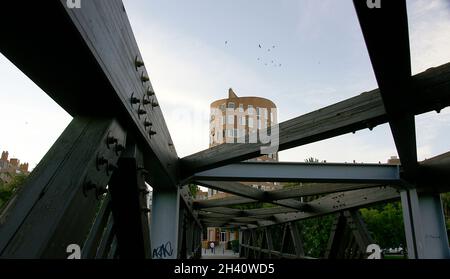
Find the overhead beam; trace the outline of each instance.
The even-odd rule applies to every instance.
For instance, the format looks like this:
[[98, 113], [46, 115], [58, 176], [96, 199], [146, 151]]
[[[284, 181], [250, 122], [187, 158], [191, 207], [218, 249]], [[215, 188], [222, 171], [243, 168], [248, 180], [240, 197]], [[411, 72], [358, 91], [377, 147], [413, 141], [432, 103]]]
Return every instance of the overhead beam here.
[[193, 180], [232, 181], [291, 182], [337, 182], [360, 183], [400, 183], [399, 165], [377, 164], [353, 164], [331, 163], [304, 163], [282, 162], [240, 162], [200, 172], [193, 175]]
[[216, 181], [196, 181], [196, 183], [202, 186], [217, 190], [247, 198], [262, 202], [266, 202], [270, 203], [300, 210], [304, 208], [304, 203], [296, 200], [289, 199], [281, 201], [274, 201], [267, 197], [268, 192], [258, 189], [252, 187], [238, 182]]
[[[178, 157], [174, 148], [163, 116], [151, 83], [145, 78], [150, 77], [144, 65], [136, 64], [135, 60], [143, 61], [121, 0], [84, 1], [81, 8], [68, 8], [66, 0], [59, 1], [45, 1], [41, 3], [33, 1], [24, 6], [18, 2], [8, 4], [8, 12], [3, 14], [0, 18], [0, 52], [24, 73], [66, 111], [73, 116], [115, 116], [131, 135], [136, 137], [139, 145], [143, 147], [146, 169], [150, 171], [147, 179], [153, 187], [174, 187], [177, 183], [177, 165]], [[152, 125], [146, 126], [146, 121]]]
[[386, 202], [400, 198], [398, 190], [390, 187], [379, 187], [381, 188], [354, 190], [354, 191], [331, 194], [308, 203], [310, 210], [306, 212], [304, 212], [277, 214], [273, 216], [274, 221], [262, 221], [258, 224], [261, 226], [267, 226], [271, 225], [316, 217], [342, 211], [348, 209], [365, 207], [380, 202]]
[[[367, 128], [371, 128], [387, 122], [389, 119], [378, 89], [376, 89], [298, 117], [292, 119], [279, 124], [279, 151], [310, 143]], [[450, 62], [443, 65], [423, 72], [412, 77], [412, 85], [408, 91], [408, 99], [404, 100], [408, 111], [415, 115], [434, 110], [440, 110], [450, 105]], [[184, 177], [188, 177], [198, 172], [232, 163], [238, 162], [260, 156], [261, 144], [238, 143], [236, 144], [222, 144], [182, 158], [181, 161]]]
[[[410, 112], [408, 100], [411, 96], [410, 92], [411, 80], [411, 69], [408, 27], [407, 9], [405, 0], [392, 1], [384, 1], [381, 8], [370, 8], [366, 0], [353, 0], [354, 4], [376, 78], [378, 83], [384, 106], [389, 117], [389, 122], [399, 156], [407, 177], [414, 178], [417, 166], [417, 156], [414, 113]], [[425, 94], [424, 91], [418, 94]]]

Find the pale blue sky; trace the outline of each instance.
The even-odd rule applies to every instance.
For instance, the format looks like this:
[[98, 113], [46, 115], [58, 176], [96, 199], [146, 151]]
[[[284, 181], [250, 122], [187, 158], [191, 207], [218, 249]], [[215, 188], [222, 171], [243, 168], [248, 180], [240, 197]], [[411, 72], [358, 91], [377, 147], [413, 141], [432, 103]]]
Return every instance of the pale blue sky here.
[[[317, 1], [310, 0], [274, 1], [208, 1], [204, 0], [182, 1], [125, 0], [124, 3], [151, 80], [156, 92], [179, 156], [185, 156], [208, 147], [208, 124], [209, 105], [213, 100], [226, 97], [228, 88], [232, 87], [239, 96], [256, 95], [274, 100], [279, 109], [279, 119], [283, 121], [350, 97], [377, 87], [353, 5], [351, 0]], [[9, 150], [11, 155], [30, 162], [33, 167], [44, 154], [69, 122], [71, 118], [8, 61], [0, 55], [0, 93], [1, 97], [0, 126], [4, 132], [0, 135], [0, 149]], [[450, 0], [415, 0], [407, 1], [408, 6], [413, 74], [450, 61]], [[280, 159], [287, 161], [301, 161], [311, 156], [330, 161], [385, 162], [388, 157], [396, 153], [388, 125], [376, 127], [371, 133], [367, 130], [281, 152]], [[417, 130], [419, 159], [424, 159], [450, 150], [449, 136], [450, 110], [446, 109], [439, 115], [432, 113], [417, 117]]]

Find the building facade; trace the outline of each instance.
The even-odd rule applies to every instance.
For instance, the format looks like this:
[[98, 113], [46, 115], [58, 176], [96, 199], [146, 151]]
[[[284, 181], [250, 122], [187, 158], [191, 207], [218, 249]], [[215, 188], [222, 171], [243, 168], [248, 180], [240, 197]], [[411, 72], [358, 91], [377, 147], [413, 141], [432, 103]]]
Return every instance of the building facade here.
[[19, 159], [15, 158], [13, 158], [9, 159], [9, 152], [7, 151], [3, 151], [0, 158], [0, 180], [4, 183], [8, 183], [13, 179], [14, 175], [21, 174], [23, 174], [28, 175], [29, 173], [28, 169], [30, 164], [26, 163], [21, 164]]
[[[267, 129], [277, 124], [277, 106], [270, 100], [264, 98], [252, 96], [246, 97], [238, 97], [231, 87], [228, 91], [228, 98], [217, 100], [210, 104], [210, 121], [209, 146], [213, 147], [221, 144], [248, 143], [265, 142], [261, 140], [262, 136], [268, 135]], [[208, 241], [213, 241], [218, 243], [231, 241], [238, 238], [238, 230], [213, 227], [207, 227], [206, 237]], [[281, 188], [280, 183], [274, 182], [240, 182], [243, 184], [263, 190], [273, 190]], [[278, 161], [278, 153], [270, 153], [246, 161]], [[229, 196], [229, 194], [208, 188], [208, 199], [220, 199]]]

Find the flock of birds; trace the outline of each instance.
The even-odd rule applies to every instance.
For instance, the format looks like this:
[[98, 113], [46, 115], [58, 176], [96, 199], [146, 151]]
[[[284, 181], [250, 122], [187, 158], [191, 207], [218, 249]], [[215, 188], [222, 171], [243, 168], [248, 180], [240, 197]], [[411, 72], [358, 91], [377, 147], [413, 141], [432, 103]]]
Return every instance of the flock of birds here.
[[[255, 59], [259, 62], [260, 62], [266, 66], [281, 67], [282, 65], [282, 64], [273, 59], [269, 59], [269, 60], [264, 59], [265, 60], [263, 63], [263, 58], [262, 57], [264, 53], [260, 53], [260, 55]], [[272, 49], [273, 51], [276, 47], [275, 45], [271, 45], [273, 46], [267, 48], [267, 51], [265, 51], [266, 47], [265, 47], [260, 44], [258, 44], [258, 48], [266, 52], [271, 52]], [[228, 44], [228, 41], [225, 41], [225, 46], [229, 45]]]

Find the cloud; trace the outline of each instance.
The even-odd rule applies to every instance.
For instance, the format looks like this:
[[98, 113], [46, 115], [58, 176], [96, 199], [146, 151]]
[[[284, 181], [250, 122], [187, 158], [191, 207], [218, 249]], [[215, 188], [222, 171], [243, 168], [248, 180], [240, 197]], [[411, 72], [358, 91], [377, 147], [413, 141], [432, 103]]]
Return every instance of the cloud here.
[[413, 74], [421, 72], [431, 67], [438, 66], [445, 63], [450, 62], [450, 53], [449, 49], [450, 43], [450, 6], [448, 1], [444, 0], [418, 0], [408, 2], [408, 11], [410, 42], [412, 70]]
[[171, 135], [180, 157], [208, 148], [209, 142], [209, 109], [210, 103], [217, 99], [228, 98], [228, 87], [233, 87], [238, 95], [259, 95], [271, 87], [266, 81], [251, 69], [223, 49], [208, 44], [197, 38], [181, 34], [176, 30], [171, 30], [156, 24], [141, 23], [137, 21], [133, 26], [134, 31], [154, 88], [165, 117]]

